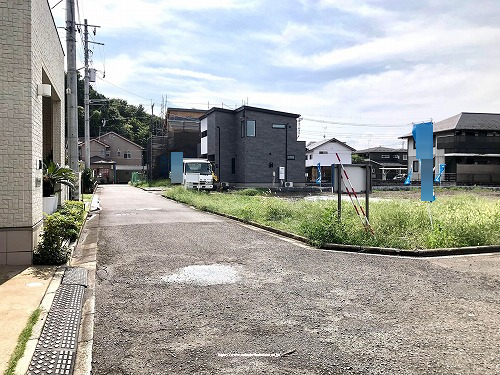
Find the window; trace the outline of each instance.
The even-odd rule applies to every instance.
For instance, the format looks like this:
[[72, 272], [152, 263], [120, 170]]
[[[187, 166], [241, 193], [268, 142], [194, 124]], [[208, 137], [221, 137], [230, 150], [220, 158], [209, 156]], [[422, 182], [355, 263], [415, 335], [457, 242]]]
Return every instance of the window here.
[[252, 120], [241, 121], [241, 137], [256, 137], [256, 121]]
[[249, 137], [255, 137], [256, 135], [256, 122], [253, 120], [247, 120], [246, 123], [246, 136]]
[[231, 161], [231, 173], [234, 174], [235, 174], [236, 165], [235, 160], [235, 158], [232, 158]]
[[100, 151], [100, 155], [103, 156], [105, 155], [105, 149], [101, 149]]
[[117, 149], [117, 156], [121, 156], [121, 152], [120, 149]]
[[405, 155], [407, 154], [403, 155], [403, 160], [406, 161], [407, 161], [407, 155]]
[[310, 161], [312, 159], [313, 155], [311, 153], [309, 156]]
[[286, 127], [286, 125], [284, 124], [273, 124], [272, 127], [274, 129], [285, 129]]
[[319, 151], [319, 154], [328, 154], [328, 151]]
[[419, 172], [419, 160], [414, 160], [413, 163], [413, 172]]
[[390, 155], [381, 155], [381, 158], [384, 159], [389, 159], [390, 157]]
[[125, 151], [123, 155], [124, 157], [124, 159], [131, 159], [131, 152], [129, 151]]
[[399, 159], [399, 155], [393, 155], [394, 160], [395, 159]]
[[295, 160], [295, 155], [287, 155], [287, 160]]
[[110, 157], [110, 152], [108, 149], [106, 152], [106, 157]]

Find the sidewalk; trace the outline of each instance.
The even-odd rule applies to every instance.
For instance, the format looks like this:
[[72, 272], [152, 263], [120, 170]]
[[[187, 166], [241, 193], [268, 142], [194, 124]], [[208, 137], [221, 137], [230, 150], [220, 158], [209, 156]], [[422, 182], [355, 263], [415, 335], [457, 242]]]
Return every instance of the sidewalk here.
[[[29, 316], [39, 307], [48, 290], [49, 285], [53, 279], [57, 267], [53, 266], [4, 266], [0, 268], [0, 302], [0, 340], [0, 375], [6, 370], [9, 359], [15, 348], [20, 334], [27, 324]], [[44, 315], [42, 310], [41, 318]]]

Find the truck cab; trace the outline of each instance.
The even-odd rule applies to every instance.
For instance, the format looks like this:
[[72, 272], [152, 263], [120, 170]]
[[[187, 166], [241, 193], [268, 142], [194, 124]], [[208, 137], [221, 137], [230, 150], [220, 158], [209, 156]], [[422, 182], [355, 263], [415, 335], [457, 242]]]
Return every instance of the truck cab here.
[[209, 160], [203, 159], [196, 159], [183, 159], [183, 183], [184, 187], [190, 189], [209, 190], [213, 190], [213, 177], [212, 166]]

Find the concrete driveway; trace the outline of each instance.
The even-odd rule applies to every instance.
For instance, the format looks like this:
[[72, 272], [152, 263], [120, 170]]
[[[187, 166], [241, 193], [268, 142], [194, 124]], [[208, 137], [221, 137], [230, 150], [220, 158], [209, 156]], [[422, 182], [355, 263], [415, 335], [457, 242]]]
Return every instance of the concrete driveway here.
[[93, 374], [468, 374], [500, 374], [500, 254], [446, 258], [417, 259], [323, 251], [220, 217], [200, 212], [133, 187], [116, 185], [99, 187], [101, 210], [99, 219], [93, 363]]

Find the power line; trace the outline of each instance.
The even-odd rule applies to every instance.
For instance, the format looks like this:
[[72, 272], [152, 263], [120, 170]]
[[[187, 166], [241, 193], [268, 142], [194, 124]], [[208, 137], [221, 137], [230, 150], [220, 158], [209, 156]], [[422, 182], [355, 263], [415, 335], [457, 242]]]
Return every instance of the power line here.
[[144, 97], [127, 90], [116, 85], [102, 78], [98, 77], [101, 80], [117, 88], [130, 94], [138, 97], [149, 101], [153, 99], [150, 98], [146, 98]]

